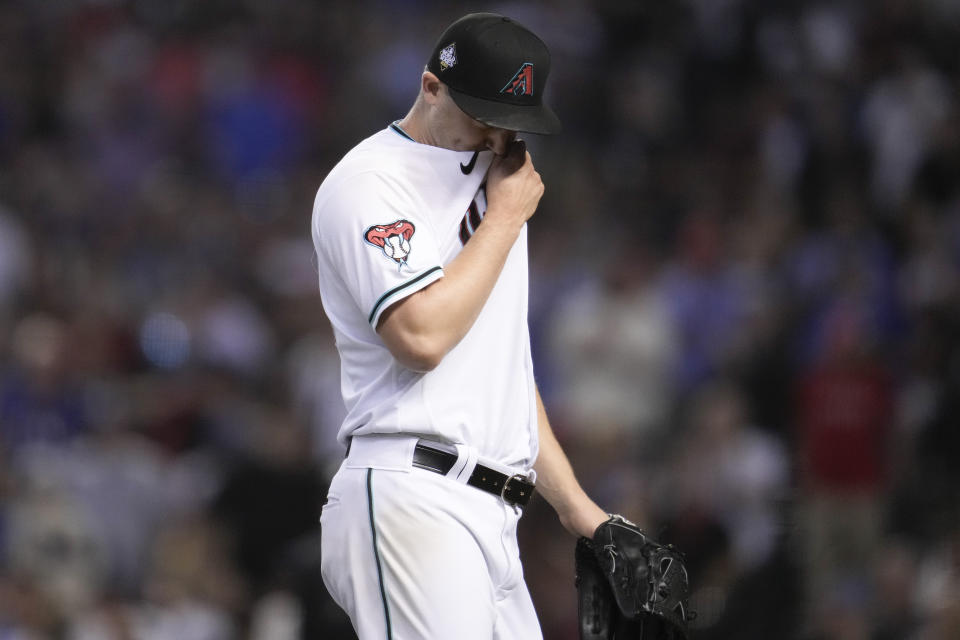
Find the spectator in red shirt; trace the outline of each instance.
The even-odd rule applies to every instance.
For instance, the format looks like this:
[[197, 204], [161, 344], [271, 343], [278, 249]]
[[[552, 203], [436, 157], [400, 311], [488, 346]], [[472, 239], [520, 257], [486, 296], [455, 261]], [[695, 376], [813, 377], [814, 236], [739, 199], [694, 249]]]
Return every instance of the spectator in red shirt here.
[[796, 405], [799, 473], [802, 563], [804, 567], [808, 602], [822, 601], [822, 595], [866, 581], [880, 542], [885, 490], [887, 486], [888, 449], [894, 402], [892, 381], [882, 362], [870, 351], [867, 326], [855, 307], [841, 304], [825, 319], [821, 356], [813, 366], [800, 376]]

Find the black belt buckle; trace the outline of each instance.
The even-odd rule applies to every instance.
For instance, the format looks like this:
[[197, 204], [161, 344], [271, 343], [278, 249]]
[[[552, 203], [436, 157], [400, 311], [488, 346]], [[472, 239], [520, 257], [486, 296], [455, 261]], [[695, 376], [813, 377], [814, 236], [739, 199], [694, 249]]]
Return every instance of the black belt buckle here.
[[500, 492], [500, 496], [503, 501], [512, 506], [515, 506], [521, 502], [525, 503], [529, 499], [521, 488], [519, 491], [519, 498], [508, 497], [507, 494], [510, 489], [511, 482], [516, 481], [526, 484], [526, 478], [520, 474], [514, 474], [506, 479]]

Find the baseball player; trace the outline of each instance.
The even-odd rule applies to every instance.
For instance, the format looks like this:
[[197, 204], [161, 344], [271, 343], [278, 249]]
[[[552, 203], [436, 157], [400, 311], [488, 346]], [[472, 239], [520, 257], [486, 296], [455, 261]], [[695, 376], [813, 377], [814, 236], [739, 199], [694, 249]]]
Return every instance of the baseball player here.
[[439, 38], [422, 73], [418, 96], [408, 115], [358, 144], [334, 167], [317, 191], [312, 221], [322, 301], [334, 331], [341, 362], [342, 392], [348, 413], [337, 438], [347, 447], [347, 456], [331, 483], [321, 517], [323, 578], [333, 598], [347, 611], [360, 639], [533, 639], [543, 637], [520, 567], [516, 531], [519, 518], [535, 487], [557, 512], [567, 531], [589, 537], [608, 516], [582, 490], [550, 427], [536, 387], [528, 331], [527, 221], [534, 213], [545, 188], [517, 131], [551, 135], [560, 129], [558, 118], [542, 101], [550, 64], [547, 46], [529, 30], [504, 16], [483, 13], [467, 15], [451, 24]]

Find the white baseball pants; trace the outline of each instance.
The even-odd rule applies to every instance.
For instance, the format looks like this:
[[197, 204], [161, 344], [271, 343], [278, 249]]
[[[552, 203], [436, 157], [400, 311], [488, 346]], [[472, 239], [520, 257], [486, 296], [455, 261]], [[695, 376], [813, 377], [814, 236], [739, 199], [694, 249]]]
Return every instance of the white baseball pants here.
[[[521, 511], [493, 495], [463, 483], [472, 470], [457, 462], [449, 477], [411, 466], [414, 437], [355, 437], [350, 454], [334, 477], [321, 515], [322, 575], [331, 596], [348, 614], [360, 640], [539, 640], [543, 636], [522, 572], [516, 533]], [[460, 461], [477, 460], [462, 447]]]

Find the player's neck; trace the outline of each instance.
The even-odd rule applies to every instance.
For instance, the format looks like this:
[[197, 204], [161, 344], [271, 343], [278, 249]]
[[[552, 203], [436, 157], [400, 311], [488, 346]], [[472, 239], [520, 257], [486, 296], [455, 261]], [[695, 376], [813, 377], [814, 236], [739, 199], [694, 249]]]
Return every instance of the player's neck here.
[[422, 118], [418, 117], [413, 109], [405, 117], [397, 122], [397, 126], [412, 139], [419, 143], [433, 146], [437, 146], [435, 142], [429, 134], [429, 129], [424, 124]]

